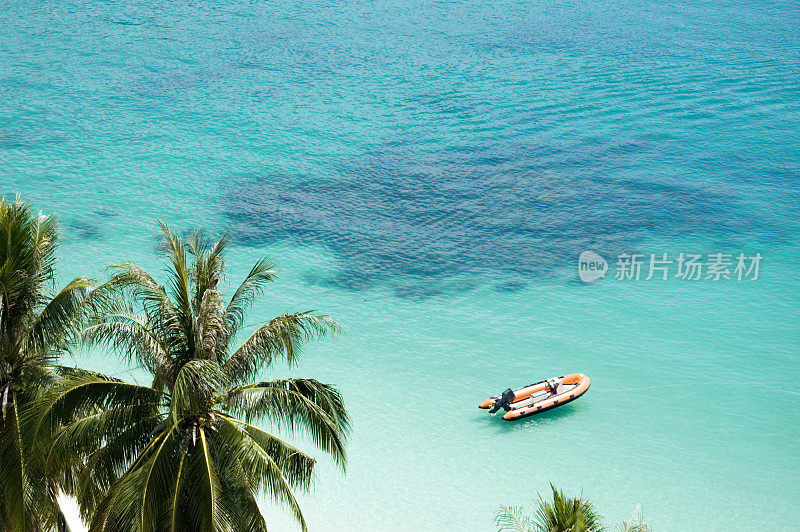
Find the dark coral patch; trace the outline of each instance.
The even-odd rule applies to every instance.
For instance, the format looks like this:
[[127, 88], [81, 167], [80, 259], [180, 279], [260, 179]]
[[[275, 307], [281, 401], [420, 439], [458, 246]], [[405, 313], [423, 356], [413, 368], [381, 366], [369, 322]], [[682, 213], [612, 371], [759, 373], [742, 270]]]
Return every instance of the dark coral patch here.
[[630, 141], [582, 149], [546, 146], [453, 152], [415, 157], [388, 152], [372, 155], [323, 179], [274, 174], [240, 181], [228, 191], [226, 213], [239, 242], [256, 245], [285, 240], [321, 244], [335, 252], [345, 265], [341, 273], [327, 282], [352, 290], [368, 289], [376, 283], [387, 283], [398, 295], [416, 298], [445, 293], [455, 276], [494, 277], [497, 291], [521, 289], [525, 281], [548, 275], [573, 263], [580, 251], [591, 248], [608, 254], [632, 249], [643, 237], [697, 234], [729, 239], [757, 228], [757, 221], [737, 210], [736, 201], [727, 191], [670, 183], [615, 177], [629, 158], [652, 149], [651, 143]]

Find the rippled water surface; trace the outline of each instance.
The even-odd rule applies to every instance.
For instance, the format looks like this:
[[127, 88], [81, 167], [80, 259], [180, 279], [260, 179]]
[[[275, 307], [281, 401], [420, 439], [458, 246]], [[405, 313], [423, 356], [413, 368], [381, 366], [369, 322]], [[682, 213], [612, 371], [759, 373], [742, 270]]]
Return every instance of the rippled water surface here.
[[[800, 7], [794, 2], [760, 1], [648, 3], [636, 1], [499, 2], [157, 2], [4, 2], [0, 14], [0, 195], [20, 194], [64, 221], [63, 277], [85, 273], [100, 277], [109, 262], [129, 257], [157, 270], [153, 222], [158, 216], [182, 229], [197, 225], [234, 233], [233, 278], [240, 278], [259, 255], [272, 254], [281, 266], [282, 279], [253, 316], [252, 323], [288, 309], [321, 308], [346, 326], [346, 338], [309, 347], [306, 361], [293, 371], [339, 384], [354, 418], [349, 470], [342, 476], [323, 460], [315, 493], [303, 498], [311, 530], [489, 530], [498, 504], [528, 504], [550, 481], [593, 498], [610, 524], [628, 517], [638, 501], [657, 530], [797, 529], [795, 504], [800, 494], [800, 410], [795, 382], [800, 378], [800, 257], [797, 188], [800, 181]], [[764, 260], [758, 281], [615, 281], [581, 284], [574, 273], [577, 255], [587, 248], [613, 259], [621, 252], [762, 253]], [[513, 425], [474, 408], [486, 395], [573, 370], [592, 376], [592, 388], [581, 401]], [[92, 352], [77, 363], [136, 379], [123, 362]], [[264, 501], [274, 530], [292, 529], [291, 518]]]

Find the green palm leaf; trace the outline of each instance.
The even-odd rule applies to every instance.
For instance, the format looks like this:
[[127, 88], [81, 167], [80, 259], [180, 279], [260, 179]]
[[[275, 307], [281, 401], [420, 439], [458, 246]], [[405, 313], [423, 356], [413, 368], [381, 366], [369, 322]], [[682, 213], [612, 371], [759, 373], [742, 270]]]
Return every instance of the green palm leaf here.
[[229, 412], [246, 420], [269, 420], [281, 428], [310, 434], [315, 444], [329, 454], [344, 469], [346, 462], [345, 437], [349, 430], [349, 419], [341, 397], [336, 389], [331, 386], [312, 379], [278, 379], [233, 389], [226, 395], [222, 408]]
[[328, 317], [314, 314], [312, 311], [278, 316], [257, 329], [225, 362], [224, 369], [232, 383], [241, 383], [253, 378], [261, 368], [271, 366], [277, 357], [283, 357], [289, 364], [293, 363], [303, 343], [332, 334], [338, 334], [341, 330], [337, 323]]
[[244, 322], [246, 314], [256, 300], [264, 291], [266, 284], [276, 281], [276, 273], [274, 264], [267, 258], [262, 258], [253, 267], [231, 298], [225, 309], [226, 328], [231, 336], [236, 335]]
[[[237, 452], [232, 455], [255, 489], [251, 491], [267, 489], [275, 501], [287, 504], [294, 514], [304, 532], [307, 530], [306, 522], [292, 488], [292, 483], [283, 472], [290, 467], [285, 462], [285, 455], [272, 455], [269, 451], [274, 449], [272, 445], [276, 441], [263, 437], [253, 430], [244, 432], [248, 435], [240, 438]], [[230, 430], [237, 428], [231, 419], [224, 419], [228, 424], [228, 430], [223, 430], [221, 434], [228, 434]], [[310, 471], [307, 472], [308, 478], [301, 481], [306, 489], [310, 483]], [[290, 473], [296, 482], [296, 470]]]
[[523, 509], [519, 507], [501, 506], [495, 517], [495, 523], [500, 531], [521, 532], [532, 532], [532, 521], [530, 517], [524, 514]]

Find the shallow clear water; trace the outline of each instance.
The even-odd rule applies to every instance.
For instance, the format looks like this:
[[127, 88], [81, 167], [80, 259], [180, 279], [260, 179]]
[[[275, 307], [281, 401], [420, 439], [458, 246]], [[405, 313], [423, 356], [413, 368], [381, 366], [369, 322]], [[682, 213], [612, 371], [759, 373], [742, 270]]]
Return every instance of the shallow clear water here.
[[[800, 407], [798, 401], [800, 309], [797, 189], [800, 172], [800, 46], [797, 3], [759, 1], [650, 3], [614, 0], [607, 2], [159, 2], [12, 2], [0, 8], [0, 195], [20, 193], [46, 211], [59, 211], [64, 225], [62, 276], [102, 275], [104, 265], [125, 258], [159, 269], [154, 250], [154, 219], [160, 217], [180, 228], [231, 229], [238, 241], [230, 261], [237, 279], [261, 253], [276, 256], [284, 274], [251, 321], [290, 309], [321, 308], [346, 325], [346, 338], [312, 346], [297, 373], [339, 384], [354, 418], [349, 470], [344, 476], [323, 463], [315, 492], [303, 501], [312, 530], [489, 530], [498, 504], [528, 504], [550, 481], [593, 498], [610, 523], [627, 518], [638, 501], [657, 530], [796, 529], [800, 470]], [[582, 285], [575, 273], [577, 254], [590, 248], [611, 259], [622, 251], [762, 253], [764, 260], [758, 281], [605, 281]], [[580, 401], [511, 425], [474, 408], [486, 395], [573, 370], [592, 376], [592, 388]], [[134, 378], [121, 361], [92, 352], [77, 363]], [[264, 503], [274, 530], [293, 528], [288, 515]]]

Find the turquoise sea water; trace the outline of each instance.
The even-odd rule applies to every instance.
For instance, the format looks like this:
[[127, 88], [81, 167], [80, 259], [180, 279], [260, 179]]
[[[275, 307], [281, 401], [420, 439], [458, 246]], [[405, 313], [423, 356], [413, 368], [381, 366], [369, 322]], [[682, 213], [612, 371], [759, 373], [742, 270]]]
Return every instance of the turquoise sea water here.
[[[237, 280], [257, 257], [269, 253], [281, 266], [282, 278], [252, 317], [253, 324], [282, 311], [320, 308], [343, 322], [345, 338], [310, 346], [301, 366], [291, 372], [339, 384], [354, 418], [349, 470], [342, 476], [323, 460], [316, 489], [302, 500], [312, 530], [487, 530], [499, 504], [527, 504], [551, 482], [594, 499], [610, 524], [627, 518], [639, 501], [656, 530], [798, 529], [796, 502], [800, 493], [800, 309], [797, 189], [800, 178], [800, 6], [789, 1], [674, 2], [606, 1], [197, 2], [1, 2], [0, 19], [0, 195], [20, 194], [46, 211], [59, 211], [64, 226], [61, 273], [102, 277], [104, 264], [130, 258], [158, 270], [153, 223], [158, 216], [179, 228], [231, 229], [238, 243], [229, 260]], [[620, 252], [763, 254], [758, 281], [603, 281], [583, 285], [576, 276], [577, 255], [589, 248], [613, 261]], [[577, 371], [591, 375], [593, 388], [576, 403], [512, 425], [475, 408], [486, 396], [550, 376]], [[105, 353], [90, 353], [76, 363], [131, 378], [141, 377]], [[288, 514], [264, 502], [273, 531], [294, 529]]]

